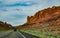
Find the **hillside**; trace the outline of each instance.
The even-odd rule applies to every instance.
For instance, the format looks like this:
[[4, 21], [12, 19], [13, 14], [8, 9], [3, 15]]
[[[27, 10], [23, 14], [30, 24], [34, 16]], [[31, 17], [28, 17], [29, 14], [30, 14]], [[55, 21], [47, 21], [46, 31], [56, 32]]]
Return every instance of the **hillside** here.
[[46, 8], [37, 12], [35, 12], [37, 13], [32, 16], [27, 16], [27, 22], [24, 24], [16, 27], [20, 29], [20, 31], [25, 32], [30, 34], [35, 35], [41, 38], [60, 38], [60, 6], [54, 6], [52, 7]]
[[0, 29], [11, 29], [12, 27], [13, 26], [5, 22], [0, 21]]
[[55, 6], [51, 7], [38, 11], [35, 15], [31, 16], [27, 16], [27, 22], [21, 26], [17, 26], [20, 28], [24, 27], [25, 29], [25, 27], [28, 28], [38, 28], [48, 26], [54, 26], [52, 25], [56, 26], [54, 25], [60, 26], [60, 6]]

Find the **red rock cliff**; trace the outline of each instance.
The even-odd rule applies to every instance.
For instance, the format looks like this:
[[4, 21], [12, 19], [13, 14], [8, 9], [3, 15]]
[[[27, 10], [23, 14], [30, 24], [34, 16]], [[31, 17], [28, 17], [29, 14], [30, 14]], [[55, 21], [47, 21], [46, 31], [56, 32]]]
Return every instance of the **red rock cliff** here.
[[8, 24], [5, 22], [0, 21], [0, 29], [11, 29], [12, 27], [12, 25]]
[[46, 26], [59, 25], [60, 27], [60, 6], [52, 6], [54, 7], [44, 9], [40, 11], [39, 11], [33, 16], [28, 16], [27, 19], [27, 23], [22, 26], [25, 27], [31, 27], [32, 29], [32, 27], [36, 28], [37, 26], [37, 28], [42, 26], [42, 27]]

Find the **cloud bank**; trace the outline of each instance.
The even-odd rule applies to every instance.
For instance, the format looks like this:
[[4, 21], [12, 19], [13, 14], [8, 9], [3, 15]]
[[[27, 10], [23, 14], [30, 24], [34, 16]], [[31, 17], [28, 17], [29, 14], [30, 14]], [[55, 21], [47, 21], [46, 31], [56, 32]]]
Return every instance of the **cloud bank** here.
[[58, 7], [60, 4], [60, 0], [0, 0], [0, 21], [5, 21], [13, 25], [13, 26], [20, 25], [24, 24], [27, 20], [26, 18], [28, 17], [26, 16], [30, 16], [35, 14], [36, 12], [45, 8], [57, 5]]

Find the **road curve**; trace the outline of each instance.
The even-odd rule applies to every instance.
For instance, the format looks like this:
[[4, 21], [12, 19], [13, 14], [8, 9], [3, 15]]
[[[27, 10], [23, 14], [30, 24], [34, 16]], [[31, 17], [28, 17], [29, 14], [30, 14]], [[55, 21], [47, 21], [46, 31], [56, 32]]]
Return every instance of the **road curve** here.
[[0, 38], [40, 38], [29, 34], [17, 31], [9, 31], [5, 32], [0, 32]]

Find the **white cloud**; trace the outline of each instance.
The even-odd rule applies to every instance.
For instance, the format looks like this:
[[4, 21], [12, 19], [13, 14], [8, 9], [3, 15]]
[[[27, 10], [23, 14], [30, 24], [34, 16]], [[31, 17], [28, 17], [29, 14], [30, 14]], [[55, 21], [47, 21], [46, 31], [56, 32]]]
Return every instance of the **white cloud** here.
[[[55, 5], [60, 5], [60, 4], [58, 4], [60, 1], [55, 2], [57, 1], [54, 2], [53, 0], [53, 2], [48, 0], [43, 0], [45, 1], [39, 0], [0, 0], [1, 1], [2, 1], [1, 5], [0, 6], [0, 20], [5, 21], [13, 25], [13, 26], [23, 24], [27, 21], [26, 16], [30, 16], [33, 15], [38, 11], [45, 8]], [[13, 4], [15, 4], [16, 3], [26, 3], [26, 4], [31, 6], [4, 6], [8, 4], [8, 5]], [[29, 5], [31, 4], [33, 4], [33, 5]], [[1, 6], [2, 6], [2, 7], [1, 8]]]

